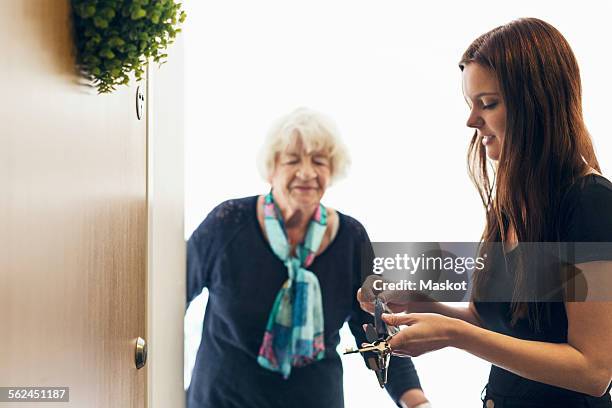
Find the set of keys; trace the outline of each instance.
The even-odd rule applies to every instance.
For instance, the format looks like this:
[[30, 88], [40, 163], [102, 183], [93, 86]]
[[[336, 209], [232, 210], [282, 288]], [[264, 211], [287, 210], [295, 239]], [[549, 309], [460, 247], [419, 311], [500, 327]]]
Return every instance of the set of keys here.
[[374, 303], [375, 308], [374, 319], [374, 325], [368, 324], [365, 331], [366, 337], [369, 343], [360, 348], [356, 349], [349, 348], [343, 353], [346, 354], [360, 353], [364, 355], [368, 368], [375, 371], [379, 384], [383, 389], [387, 381], [387, 376], [389, 360], [392, 352], [389, 341], [399, 330], [397, 327], [388, 325], [382, 320], [382, 313], [391, 313], [382, 300], [377, 297]]

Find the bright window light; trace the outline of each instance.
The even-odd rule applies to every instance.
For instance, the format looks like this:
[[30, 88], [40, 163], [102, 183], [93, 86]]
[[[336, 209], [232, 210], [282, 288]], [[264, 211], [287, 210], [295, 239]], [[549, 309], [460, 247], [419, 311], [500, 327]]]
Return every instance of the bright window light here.
[[[585, 119], [594, 141], [604, 174], [610, 178], [612, 170], [612, 140], [610, 136], [609, 113], [612, 88], [608, 39], [612, 38], [612, 2], [595, 2], [583, 5], [567, 1], [462, 2], [352, 1], [186, 1], [188, 17], [183, 34], [186, 46], [186, 158], [186, 239], [212, 208], [225, 199], [267, 193], [269, 186], [259, 178], [255, 164], [256, 154], [273, 120], [303, 105], [333, 117], [351, 154], [353, 164], [347, 178], [330, 187], [323, 202], [362, 221], [373, 241], [478, 241], [484, 225], [484, 213], [476, 191], [469, 180], [466, 168], [466, 150], [472, 131], [465, 126], [468, 110], [462, 95], [460, 71], [457, 64], [463, 51], [478, 35], [518, 17], [538, 17], [556, 26], [571, 44], [581, 68]], [[447, 349], [413, 359], [427, 395], [436, 407], [464, 407], [480, 405], [480, 393], [487, 380], [490, 364], [457, 349]], [[381, 408], [395, 406], [360, 359], [350, 355], [343, 359], [346, 408], [374, 406]], [[186, 348], [185, 384], [187, 388], [199, 341], [206, 294], [191, 306], [185, 320]], [[341, 347], [355, 344], [346, 325], [342, 332]]]

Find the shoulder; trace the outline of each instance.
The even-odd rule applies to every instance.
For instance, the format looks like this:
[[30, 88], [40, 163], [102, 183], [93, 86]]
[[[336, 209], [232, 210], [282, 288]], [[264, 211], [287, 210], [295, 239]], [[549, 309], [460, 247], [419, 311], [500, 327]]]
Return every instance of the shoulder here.
[[233, 235], [233, 231], [240, 229], [256, 216], [256, 204], [257, 196], [247, 197], [227, 200], [221, 203], [214, 208], [194, 231], [191, 239], [199, 239], [208, 235], [222, 236], [228, 234]]
[[568, 190], [568, 196], [579, 197], [583, 195], [601, 194], [606, 195], [612, 194], [612, 182], [601, 175], [597, 174], [589, 174], [576, 180]]
[[612, 241], [612, 183], [607, 179], [601, 176], [593, 174], [581, 178], [574, 183], [568, 190], [561, 206], [561, 218], [563, 225], [562, 231], [565, 231], [564, 241]]
[[258, 196], [250, 196], [248, 197], [230, 199], [223, 202], [216, 206], [209, 215], [213, 217], [218, 221], [222, 223], [233, 222], [239, 221], [246, 217], [252, 216], [254, 213], [256, 203]]
[[612, 183], [604, 177], [596, 174], [592, 174], [580, 178], [568, 189], [562, 203], [562, 210], [567, 216], [590, 207], [591, 210], [600, 210], [598, 215], [602, 215], [609, 214], [612, 209]]
[[345, 232], [348, 236], [359, 242], [370, 241], [366, 230], [362, 223], [356, 219], [337, 210], [336, 209], [339, 219], [339, 228]]

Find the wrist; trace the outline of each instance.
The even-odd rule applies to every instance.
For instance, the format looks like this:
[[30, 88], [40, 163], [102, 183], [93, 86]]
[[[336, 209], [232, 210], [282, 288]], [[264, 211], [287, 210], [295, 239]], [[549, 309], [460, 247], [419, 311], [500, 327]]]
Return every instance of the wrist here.
[[466, 340], [468, 337], [470, 329], [474, 326], [464, 320], [453, 318], [452, 319], [449, 330], [449, 346], [461, 349], [465, 349]]
[[403, 393], [400, 399], [400, 404], [402, 408], [415, 408], [424, 404], [429, 402], [428, 401], [423, 392], [420, 388], [414, 388], [408, 390]]

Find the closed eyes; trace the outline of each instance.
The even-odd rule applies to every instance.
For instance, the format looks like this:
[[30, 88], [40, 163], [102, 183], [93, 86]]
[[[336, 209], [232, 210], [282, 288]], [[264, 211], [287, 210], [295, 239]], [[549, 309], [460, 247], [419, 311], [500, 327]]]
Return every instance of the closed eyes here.
[[[328, 165], [328, 161], [324, 159], [318, 160], [314, 159], [313, 162], [316, 165], [323, 166]], [[283, 163], [286, 165], [295, 165], [299, 163], [299, 160], [288, 160]]]

